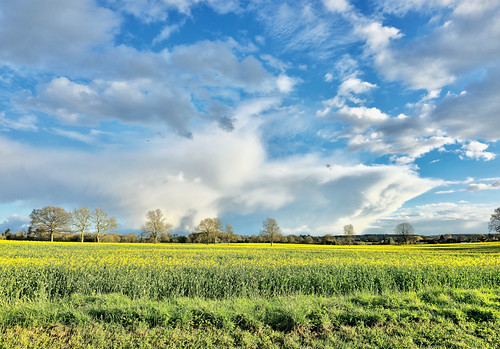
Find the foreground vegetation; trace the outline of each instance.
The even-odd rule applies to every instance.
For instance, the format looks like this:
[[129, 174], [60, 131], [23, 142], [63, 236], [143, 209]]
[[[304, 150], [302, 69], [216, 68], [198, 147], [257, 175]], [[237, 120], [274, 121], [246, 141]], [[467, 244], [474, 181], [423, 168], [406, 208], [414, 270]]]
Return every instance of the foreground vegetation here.
[[211, 347], [398, 347], [426, 347], [431, 346], [492, 348], [500, 346], [500, 336], [496, 330], [500, 322], [500, 243], [409, 246], [325, 246], [303, 245], [209, 245], [173, 244], [161, 245], [60, 243], [0, 241], [0, 347]]
[[36, 348], [45, 347], [57, 348], [90, 346], [98, 348], [125, 347], [155, 348], [216, 347], [279, 348], [365, 347], [408, 348], [433, 346], [463, 348], [496, 348], [500, 346], [500, 336], [497, 330], [500, 320], [500, 290], [445, 290], [437, 288], [424, 291], [403, 293], [393, 292], [376, 295], [369, 293], [359, 293], [349, 296], [326, 297], [296, 296], [267, 299], [248, 299], [210, 300], [183, 298], [157, 302], [143, 299], [134, 301], [122, 295], [114, 294], [90, 296], [75, 294], [63, 299], [48, 301], [3, 303], [0, 313], [0, 345], [7, 348], [20, 347]]

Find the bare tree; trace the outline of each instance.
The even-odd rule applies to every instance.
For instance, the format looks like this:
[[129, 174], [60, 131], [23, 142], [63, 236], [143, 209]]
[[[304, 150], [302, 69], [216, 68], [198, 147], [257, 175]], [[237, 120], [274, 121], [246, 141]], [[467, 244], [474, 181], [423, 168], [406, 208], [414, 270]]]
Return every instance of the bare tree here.
[[117, 230], [117, 223], [115, 218], [108, 215], [104, 210], [96, 208], [92, 216], [92, 220], [94, 227], [96, 239], [97, 242], [100, 242], [100, 238], [104, 235], [112, 232]]
[[262, 235], [268, 238], [271, 244], [272, 247], [274, 242], [278, 237], [282, 236], [281, 230], [278, 224], [275, 219], [271, 218], [267, 218], [267, 219], [263, 221], [263, 225], [261, 231], [261, 235]]
[[227, 241], [227, 243], [230, 243], [234, 241], [235, 237], [234, 231], [231, 224], [226, 224], [225, 228], [225, 232]]
[[200, 234], [207, 243], [208, 245], [212, 240], [215, 245], [216, 240], [222, 229], [222, 222], [217, 218], [204, 218], [200, 223], [195, 229], [196, 233]]
[[412, 225], [406, 222], [402, 222], [404, 223], [399, 223], [395, 229], [395, 234], [396, 234], [400, 235], [402, 240], [404, 244], [407, 244], [410, 240], [411, 236], [415, 234], [414, 229]]
[[346, 224], [348, 225], [344, 225], [343, 230], [344, 230], [344, 234], [346, 237], [348, 244], [350, 245], [354, 242], [354, 238], [355, 234], [354, 228], [352, 224]]
[[34, 209], [30, 215], [31, 221], [31, 226], [30, 228], [34, 231], [48, 233], [50, 236], [50, 241], [53, 242], [55, 232], [56, 233], [60, 233], [65, 232], [70, 230], [70, 225], [72, 217], [71, 214], [64, 210], [63, 208], [50, 206], [46, 206], [41, 209]]
[[149, 234], [150, 238], [154, 238], [152, 239], [156, 245], [158, 236], [162, 234], [167, 234], [173, 227], [171, 224], [167, 223], [162, 211], [159, 209], [154, 210], [146, 212], [146, 222], [143, 227], [145, 233]]
[[84, 237], [86, 233], [88, 233], [91, 223], [91, 214], [90, 210], [86, 207], [81, 207], [81, 208], [73, 210], [72, 220], [72, 224], [76, 232], [81, 233], [81, 242], [84, 242]]
[[498, 208], [496, 208], [490, 218], [490, 222], [488, 223], [488, 227], [489, 231], [494, 231], [500, 234], [500, 207]]

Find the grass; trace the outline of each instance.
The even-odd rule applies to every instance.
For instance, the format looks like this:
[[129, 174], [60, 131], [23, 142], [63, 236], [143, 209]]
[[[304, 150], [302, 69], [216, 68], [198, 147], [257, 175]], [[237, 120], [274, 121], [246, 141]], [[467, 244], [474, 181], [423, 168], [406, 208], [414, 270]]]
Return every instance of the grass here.
[[159, 245], [50, 243], [1, 241], [0, 246], [0, 348], [198, 348], [220, 347], [233, 348], [420, 348], [435, 347], [458, 348], [500, 348], [500, 288], [500, 243], [421, 246], [339, 246], [276, 245], [272, 248], [264, 245]]
[[500, 335], [497, 329], [500, 322], [500, 289], [462, 290], [447, 290], [436, 288], [417, 292], [392, 292], [376, 295], [366, 292], [334, 297], [304, 296], [274, 297], [270, 299], [258, 299], [236, 298], [224, 300], [212, 300], [193, 298], [182, 298], [156, 302], [147, 299], [133, 300], [120, 294], [112, 294], [89, 296], [77, 294], [59, 300], [3, 302], [0, 314], [0, 348], [85, 347], [108, 348], [112, 347], [153, 348], [215, 347], [276, 348], [379, 347], [390, 348], [447, 347], [462, 348], [495, 348], [500, 346]]

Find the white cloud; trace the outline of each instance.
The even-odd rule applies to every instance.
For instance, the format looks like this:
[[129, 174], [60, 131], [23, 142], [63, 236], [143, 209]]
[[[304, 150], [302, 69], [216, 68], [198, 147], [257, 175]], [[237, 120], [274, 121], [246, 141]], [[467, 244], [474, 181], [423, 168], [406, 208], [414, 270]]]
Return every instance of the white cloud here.
[[342, 13], [347, 11], [351, 9], [351, 6], [348, 1], [344, 0], [322, 0], [322, 1], [324, 5], [329, 11], [334, 12], [338, 12]]
[[277, 79], [276, 81], [279, 91], [283, 93], [288, 93], [292, 91], [294, 87], [297, 82], [297, 80], [290, 77], [284, 74], [281, 74]]
[[447, 136], [438, 129], [427, 127], [425, 119], [415, 118], [404, 118], [402, 117], [390, 118], [385, 114], [375, 110], [371, 123], [366, 123], [364, 128], [357, 124], [353, 127], [346, 129], [342, 137], [349, 138], [348, 144], [352, 150], [358, 150], [363, 149], [370, 152], [382, 155], [395, 154], [394, 160], [400, 163], [409, 163], [413, 160], [436, 149], [440, 150], [444, 150], [446, 145], [454, 144], [457, 142], [455, 138]]
[[494, 159], [496, 155], [493, 153], [484, 151], [488, 148], [488, 145], [477, 141], [470, 141], [469, 143], [462, 146], [463, 151], [466, 157], [473, 159], [479, 160], [482, 159], [486, 161], [489, 161]]
[[377, 85], [365, 81], [361, 81], [359, 78], [351, 77], [343, 81], [338, 90], [338, 96], [348, 96], [351, 94], [360, 94], [368, 92], [372, 89], [377, 87]]
[[392, 27], [383, 26], [380, 22], [371, 22], [371, 23], [357, 27], [354, 32], [366, 39], [366, 44], [370, 49], [374, 53], [380, 54], [380, 56], [376, 57], [376, 60], [382, 61], [384, 58], [384, 52], [388, 47], [391, 40], [397, 39], [403, 36], [399, 29]]
[[180, 30], [181, 26], [180, 24], [176, 24], [172, 25], [168, 25], [164, 27], [161, 31], [153, 40], [153, 45], [155, 45], [164, 41], [168, 39], [172, 34], [177, 32]]
[[491, 190], [495, 190], [500, 189], [500, 181], [497, 181], [493, 183], [472, 183], [465, 188], [464, 191], [472, 191]]
[[[324, 109], [317, 111], [316, 115], [322, 117], [326, 116], [333, 110], [338, 109], [337, 114], [342, 116], [343, 115], [353, 114], [357, 116], [357, 119], [373, 119], [380, 120], [382, 112], [375, 108], [369, 108], [363, 107], [353, 108], [346, 106], [347, 100], [355, 104], [360, 104], [365, 102], [357, 96], [368, 92], [378, 86], [355, 77], [359, 73], [355, 71], [350, 74], [346, 76], [345, 71], [341, 71], [340, 75], [343, 81], [338, 88], [336, 97], [323, 101]], [[325, 76], [325, 81], [329, 82], [334, 79], [332, 74], [328, 73]], [[363, 114], [368, 116], [368, 118], [362, 117]]]
[[359, 125], [363, 125], [367, 128], [386, 120], [389, 118], [388, 115], [382, 112], [378, 109], [373, 107], [372, 108], [362, 107], [350, 107], [344, 106], [337, 111], [337, 115], [343, 120], [348, 121], [351, 123]]
[[[387, 78], [393, 80], [399, 80], [411, 88], [432, 90], [441, 88], [455, 81], [460, 75], [472, 72], [479, 65], [488, 66], [497, 61], [500, 54], [500, 43], [497, 39], [500, 35], [500, 28], [497, 24], [500, 18], [500, 4], [496, 1], [460, 1], [455, 4], [447, 3], [441, 3], [437, 7], [451, 5], [452, 10], [445, 14], [443, 19], [435, 24], [429, 35], [419, 37], [394, 44], [394, 39], [400, 38], [403, 34], [398, 29], [385, 26], [377, 22], [365, 24], [366, 20], [357, 20], [355, 33], [366, 40], [367, 52], [372, 55], [377, 69]], [[424, 4], [419, 1], [414, 3]], [[421, 6], [412, 6], [418, 8]]]
[[40, 110], [60, 118], [66, 123], [75, 124], [96, 124], [101, 121], [115, 119], [124, 122], [130, 122], [146, 124], [157, 123], [165, 123], [180, 134], [189, 136], [188, 123], [196, 113], [190, 101], [189, 95], [185, 92], [177, 90], [171, 91], [148, 80], [135, 82], [113, 81], [96, 81], [90, 85], [75, 83], [64, 77], [52, 80], [38, 96], [28, 99], [25, 103], [35, 110]]
[[433, 89], [435, 90], [430, 90], [427, 95], [422, 98], [421, 102], [423, 102], [431, 100], [438, 98], [441, 92], [441, 89]]
[[488, 185], [483, 183], [472, 183], [464, 190], [469, 191], [477, 191], [489, 189], [492, 188]]
[[435, 194], [447, 194], [454, 193], [457, 191], [455, 190], [447, 190], [445, 191], [436, 191]]
[[[63, 76], [54, 79], [45, 86], [40, 86], [37, 95], [24, 99], [16, 98], [17, 103], [34, 111], [41, 111], [58, 117], [66, 123], [85, 123], [95, 124], [103, 120], [117, 120], [127, 123], [166, 125], [176, 132], [187, 137], [191, 136], [190, 124], [193, 119], [213, 120], [226, 130], [233, 129], [232, 104], [241, 98], [242, 93], [248, 95], [275, 92], [290, 93], [299, 80], [284, 74], [275, 77], [265, 70], [260, 62], [250, 54], [240, 59], [237, 55], [242, 48], [232, 40], [222, 42], [211, 42], [205, 41], [190, 45], [175, 46], [171, 51], [164, 51], [158, 54], [149, 52], [144, 53], [122, 47], [116, 48], [105, 54], [101, 63], [104, 74], [88, 83], [80, 83]], [[116, 50], [120, 52], [112, 61], [109, 55]], [[137, 71], [125, 70], [126, 66], [133, 67]], [[118, 80], [113, 75], [118, 75], [122, 78]]]

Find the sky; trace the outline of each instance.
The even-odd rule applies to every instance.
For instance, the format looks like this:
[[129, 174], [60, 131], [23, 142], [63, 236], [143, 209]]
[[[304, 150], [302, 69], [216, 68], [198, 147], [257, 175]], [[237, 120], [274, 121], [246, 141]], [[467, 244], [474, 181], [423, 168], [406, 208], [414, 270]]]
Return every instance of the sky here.
[[218, 217], [240, 234], [257, 234], [268, 216], [276, 219], [285, 234], [341, 234], [344, 225], [353, 223], [356, 233], [392, 233], [399, 222], [410, 222], [417, 234], [486, 233], [488, 220], [499, 203], [500, 169], [500, 2], [496, 0], [325, 0], [321, 1], [151, 0], [18, 0], [0, 2], [0, 230], [27, 228], [32, 209], [57, 205], [69, 211], [84, 206], [103, 209], [118, 220], [120, 231], [139, 231], [149, 210], [160, 208], [178, 233], [189, 232], [205, 217]]

